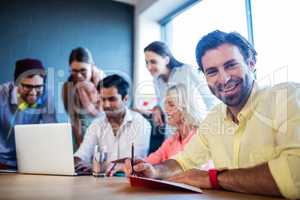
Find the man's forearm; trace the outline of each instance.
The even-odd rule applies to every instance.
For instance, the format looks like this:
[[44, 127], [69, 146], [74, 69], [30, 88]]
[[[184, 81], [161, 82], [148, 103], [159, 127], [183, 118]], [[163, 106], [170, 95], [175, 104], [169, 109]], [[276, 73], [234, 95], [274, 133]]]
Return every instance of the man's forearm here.
[[222, 172], [218, 177], [219, 185], [226, 190], [246, 193], [277, 196], [282, 196], [272, 176], [267, 163], [265, 163], [254, 167], [241, 169], [235, 169]]
[[154, 165], [154, 167], [156, 170], [157, 174], [157, 178], [161, 179], [165, 179], [170, 177], [183, 171], [183, 170], [177, 161], [173, 159], [168, 159], [160, 164]]

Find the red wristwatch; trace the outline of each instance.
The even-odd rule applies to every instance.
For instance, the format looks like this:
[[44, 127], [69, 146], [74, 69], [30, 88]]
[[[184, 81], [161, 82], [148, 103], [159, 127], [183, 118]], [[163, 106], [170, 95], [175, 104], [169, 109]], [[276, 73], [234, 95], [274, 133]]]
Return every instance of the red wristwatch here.
[[216, 169], [209, 169], [208, 173], [209, 175], [210, 182], [212, 186], [213, 190], [214, 189], [220, 190], [221, 188], [221, 187], [218, 182], [218, 175], [219, 171]]

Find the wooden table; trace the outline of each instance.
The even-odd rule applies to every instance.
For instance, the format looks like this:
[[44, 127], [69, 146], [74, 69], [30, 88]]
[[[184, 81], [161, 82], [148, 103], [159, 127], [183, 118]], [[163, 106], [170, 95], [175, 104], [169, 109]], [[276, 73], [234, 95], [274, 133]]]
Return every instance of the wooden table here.
[[87, 200], [92, 199], [115, 200], [139, 200], [143, 199], [160, 200], [178, 200], [178, 198], [186, 200], [200, 200], [204, 199], [213, 200], [222, 200], [226, 199], [235, 200], [275, 200], [275, 198], [235, 193], [222, 191], [204, 190], [204, 194], [200, 194], [174, 191], [166, 191], [138, 188], [131, 188], [126, 178], [113, 177], [111, 178], [95, 178], [91, 176], [79, 176], [75, 177], [61, 176], [31, 175], [19, 174], [0, 174], [0, 199], [6, 200], [21, 199], [35, 200], [36, 199], [74, 199]]

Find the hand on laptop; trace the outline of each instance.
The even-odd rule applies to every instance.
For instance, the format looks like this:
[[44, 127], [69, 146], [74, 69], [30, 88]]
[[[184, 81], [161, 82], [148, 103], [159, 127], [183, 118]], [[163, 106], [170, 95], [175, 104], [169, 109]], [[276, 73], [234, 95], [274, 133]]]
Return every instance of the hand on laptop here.
[[81, 175], [88, 175], [92, 174], [92, 169], [91, 165], [90, 165], [82, 160], [80, 160], [82, 159], [78, 157], [74, 157], [75, 168], [75, 172]]

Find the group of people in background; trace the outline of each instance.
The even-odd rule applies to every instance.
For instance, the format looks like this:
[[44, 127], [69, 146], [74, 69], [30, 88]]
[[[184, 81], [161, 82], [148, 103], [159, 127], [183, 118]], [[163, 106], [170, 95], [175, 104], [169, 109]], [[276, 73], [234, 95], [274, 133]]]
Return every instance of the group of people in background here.
[[[72, 50], [69, 58], [70, 76], [63, 85], [62, 98], [65, 109], [69, 116], [72, 127], [75, 167], [77, 172], [91, 173], [91, 164], [95, 145], [107, 149], [108, 161], [131, 157], [131, 146], [134, 142], [136, 161], [125, 160], [125, 164], [120, 165], [114, 171], [123, 171], [128, 175], [132, 174], [132, 169], [139, 176], [169, 180], [209, 189], [222, 189], [239, 192], [295, 198], [300, 198], [300, 174], [298, 168], [300, 164], [300, 120], [299, 83], [284, 83], [270, 87], [261, 87], [255, 79], [256, 50], [243, 36], [235, 32], [228, 33], [216, 30], [201, 38], [196, 48], [196, 57], [199, 69], [179, 61], [174, 57], [166, 44], [158, 41], [153, 42], [144, 49], [146, 66], [152, 76], [158, 103], [149, 111], [128, 108], [128, 99], [134, 97], [130, 95], [130, 84], [125, 78], [117, 74], [107, 75], [96, 66], [89, 49], [79, 47]], [[16, 61], [14, 81], [0, 85], [0, 169], [17, 168], [13, 126], [17, 124], [32, 124], [57, 122], [51, 94], [46, 88], [46, 71], [41, 61], [34, 59], [24, 59]], [[149, 152], [151, 134], [158, 127], [164, 127], [165, 134], [170, 135], [155, 152]]]
[[[130, 86], [127, 80], [116, 74], [106, 76], [104, 72], [96, 66], [91, 53], [87, 48], [79, 47], [72, 50], [69, 57], [70, 75], [62, 87], [62, 99], [65, 110], [69, 117], [72, 127], [75, 166], [77, 171], [91, 172], [91, 162], [94, 146], [98, 145], [108, 149], [108, 160], [110, 161], [130, 156], [130, 145], [133, 141], [135, 145], [135, 155], [152, 163], [158, 163], [167, 159], [181, 151], [196, 132], [198, 124], [203, 120], [207, 112], [214, 104], [214, 99], [209, 91], [203, 75], [193, 67], [183, 63], [174, 58], [168, 46], [164, 42], [154, 41], [144, 49], [146, 65], [153, 78], [156, 93], [158, 101], [156, 106], [150, 110], [129, 109], [127, 104], [129, 97]], [[3, 84], [1, 91], [6, 98], [7, 105], [12, 101], [11, 97], [16, 100], [16, 109], [10, 109], [11, 116], [0, 119], [7, 125], [1, 127], [1, 147], [3, 151], [0, 155], [0, 161], [2, 168], [17, 168], [13, 125], [22, 124], [56, 123], [56, 113], [53, 102], [53, 97], [47, 95], [46, 78], [46, 70], [41, 61], [37, 59], [26, 58], [16, 62], [15, 73], [15, 81], [9, 83], [10, 90], [3, 88], [8, 84]], [[156, 135], [155, 128], [164, 125], [163, 134], [169, 136], [155, 152], [150, 152], [151, 133]], [[37, 111], [35, 121], [26, 116], [20, 117], [29, 110]], [[27, 87], [26, 97], [21, 96], [23, 87]], [[38, 107], [34, 106], [41, 101], [42, 112], [38, 112]], [[20, 110], [20, 102], [25, 102], [26, 106]], [[51, 118], [47, 119], [43, 116], [51, 114]], [[8, 134], [12, 134], [11, 138], [6, 139]], [[39, 85], [35, 79], [41, 79]], [[29, 101], [27, 96], [34, 100]]]

